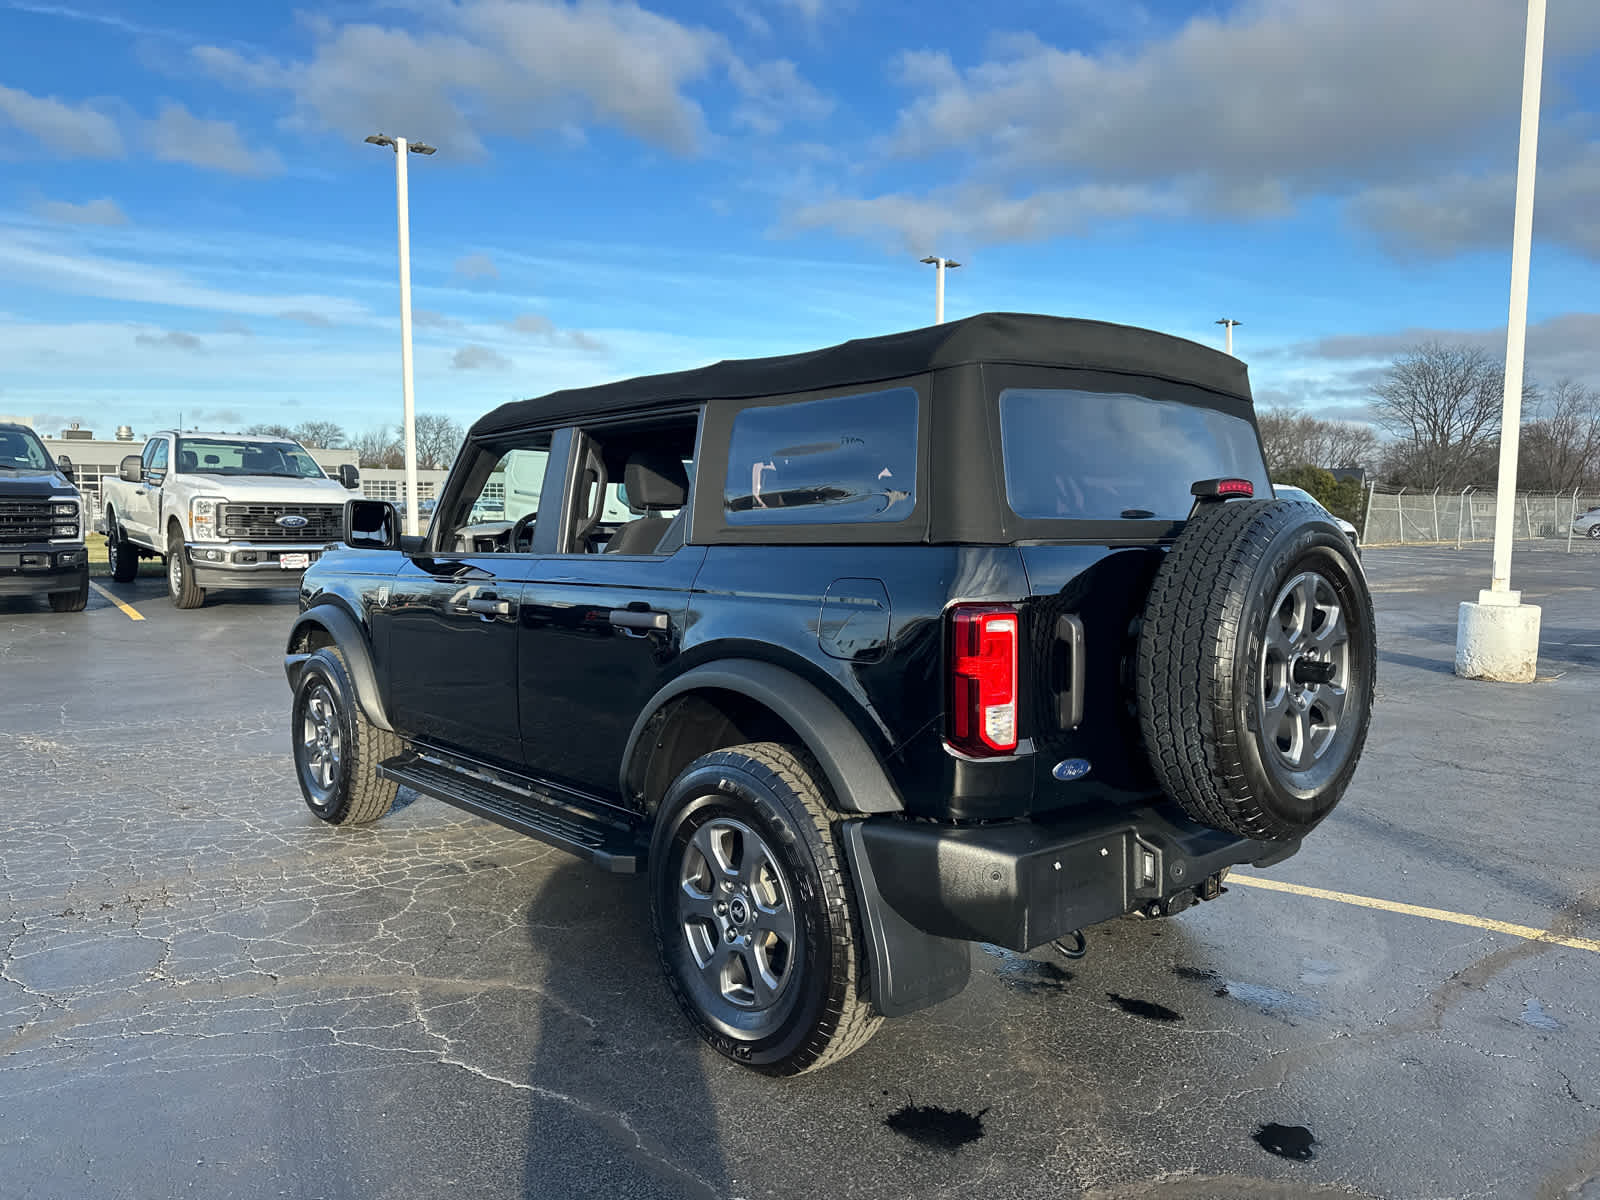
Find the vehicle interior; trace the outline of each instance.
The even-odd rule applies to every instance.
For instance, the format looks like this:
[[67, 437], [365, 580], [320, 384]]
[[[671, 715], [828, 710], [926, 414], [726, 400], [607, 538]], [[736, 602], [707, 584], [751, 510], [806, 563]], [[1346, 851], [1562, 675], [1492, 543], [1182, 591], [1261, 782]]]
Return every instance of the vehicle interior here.
[[644, 555], [668, 555], [685, 542], [697, 425], [693, 418], [578, 430], [572, 461], [577, 463], [568, 504], [553, 495], [546, 504], [544, 490], [561, 486], [556, 473], [548, 471], [551, 436], [499, 451], [484, 449], [451, 506], [452, 532], [441, 538], [455, 553], [533, 553], [535, 529], [543, 509], [546, 520], [567, 518], [568, 525], [554, 541], [558, 553]]

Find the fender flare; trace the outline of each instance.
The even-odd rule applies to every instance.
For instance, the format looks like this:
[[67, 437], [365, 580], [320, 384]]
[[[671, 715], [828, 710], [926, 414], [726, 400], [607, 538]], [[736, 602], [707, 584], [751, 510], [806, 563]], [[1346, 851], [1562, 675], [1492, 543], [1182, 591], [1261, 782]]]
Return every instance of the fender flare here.
[[624, 797], [640, 793], [649, 754], [639, 754], [641, 738], [664, 706], [685, 693], [708, 688], [741, 694], [771, 710], [793, 728], [822, 767], [839, 808], [850, 815], [904, 812], [904, 801], [883, 769], [877, 754], [833, 701], [812, 684], [781, 666], [750, 659], [725, 659], [693, 668], [663, 686], [644, 706], [629, 735], [622, 759], [620, 786]]
[[[304, 626], [315, 625], [325, 629], [344, 656], [363, 713], [373, 725], [387, 732], [393, 732], [376, 679], [366, 637], [356, 620], [343, 606], [335, 603], [321, 603], [302, 612], [291, 625], [287, 646], [294, 647]], [[291, 689], [297, 686], [301, 669], [309, 653], [285, 652], [284, 665]]]

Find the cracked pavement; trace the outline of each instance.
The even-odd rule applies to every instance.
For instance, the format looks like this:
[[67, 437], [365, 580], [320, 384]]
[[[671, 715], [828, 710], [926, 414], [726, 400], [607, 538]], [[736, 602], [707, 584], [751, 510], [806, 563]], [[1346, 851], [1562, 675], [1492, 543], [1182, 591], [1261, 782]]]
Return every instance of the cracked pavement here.
[[[1600, 1197], [1600, 955], [1412, 917], [1241, 887], [1175, 920], [1091, 929], [1085, 960], [979, 949], [972, 986], [956, 1000], [888, 1024], [861, 1052], [821, 1074], [782, 1082], [743, 1072], [699, 1045], [658, 977], [642, 881], [602, 875], [539, 844], [425, 798], [364, 830], [331, 830], [306, 812], [291, 774], [281, 653], [291, 593], [240, 594], [177, 613], [152, 579], [116, 588], [148, 618], [135, 624], [95, 595], [86, 614], [56, 615], [26, 601], [0, 602], [0, 1194], [9, 1197], [291, 1196], [926, 1197]], [[1600, 687], [1600, 556], [1519, 553], [1515, 580], [1545, 612], [1544, 684], [1470, 684], [1452, 676], [1455, 606], [1488, 578], [1488, 551], [1368, 550], [1382, 639], [1380, 697], [1366, 759], [1346, 802], [1274, 878], [1600, 937], [1594, 790]], [[1311, 1159], [1275, 1158], [1252, 1139], [1268, 1123], [1311, 1130]], [[943, 1142], [891, 1117], [913, 1105], [982, 1131]]]

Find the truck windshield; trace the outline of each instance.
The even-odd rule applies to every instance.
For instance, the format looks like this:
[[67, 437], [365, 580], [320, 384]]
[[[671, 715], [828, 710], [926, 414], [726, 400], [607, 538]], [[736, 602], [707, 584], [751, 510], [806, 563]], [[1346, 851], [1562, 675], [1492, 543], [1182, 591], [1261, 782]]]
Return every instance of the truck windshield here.
[[236, 441], [223, 439], [180, 437], [177, 442], [177, 468], [178, 473], [229, 476], [247, 475], [298, 478], [326, 478], [326, 474], [303, 448], [291, 442]]
[[49, 458], [35, 435], [24, 430], [0, 430], [0, 470], [15, 471], [37, 471], [48, 470], [50, 465]]
[[1126, 519], [1185, 520], [1192, 506], [1191, 484], [1201, 480], [1228, 476], [1252, 481], [1257, 496], [1272, 495], [1257, 435], [1248, 420], [1210, 407], [1131, 394], [1048, 388], [1005, 388], [999, 398], [1007, 496], [1011, 508], [1022, 518], [1111, 520]]

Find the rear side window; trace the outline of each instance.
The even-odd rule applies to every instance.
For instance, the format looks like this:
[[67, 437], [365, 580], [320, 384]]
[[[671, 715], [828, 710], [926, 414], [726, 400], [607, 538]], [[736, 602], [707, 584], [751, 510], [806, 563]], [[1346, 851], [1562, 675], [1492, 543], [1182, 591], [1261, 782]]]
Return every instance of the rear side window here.
[[1006, 487], [1009, 506], [1022, 518], [1114, 520], [1124, 519], [1184, 520], [1192, 507], [1191, 484], [1202, 479], [1229, 477], [1251, 479], [1257, 496], [1272, 496], [1255, 430], [1246, 419], [1203, 406], [1130, 394], [1058, 389], [1007, 388], [999, 398]]
[[724, 516], [729, 525], [835, 524], [902, 521], [914, 508], [918, 434], [918, 393], [910, 387], [882, 391], [746, 409], [734, 417], [724, 495]]

